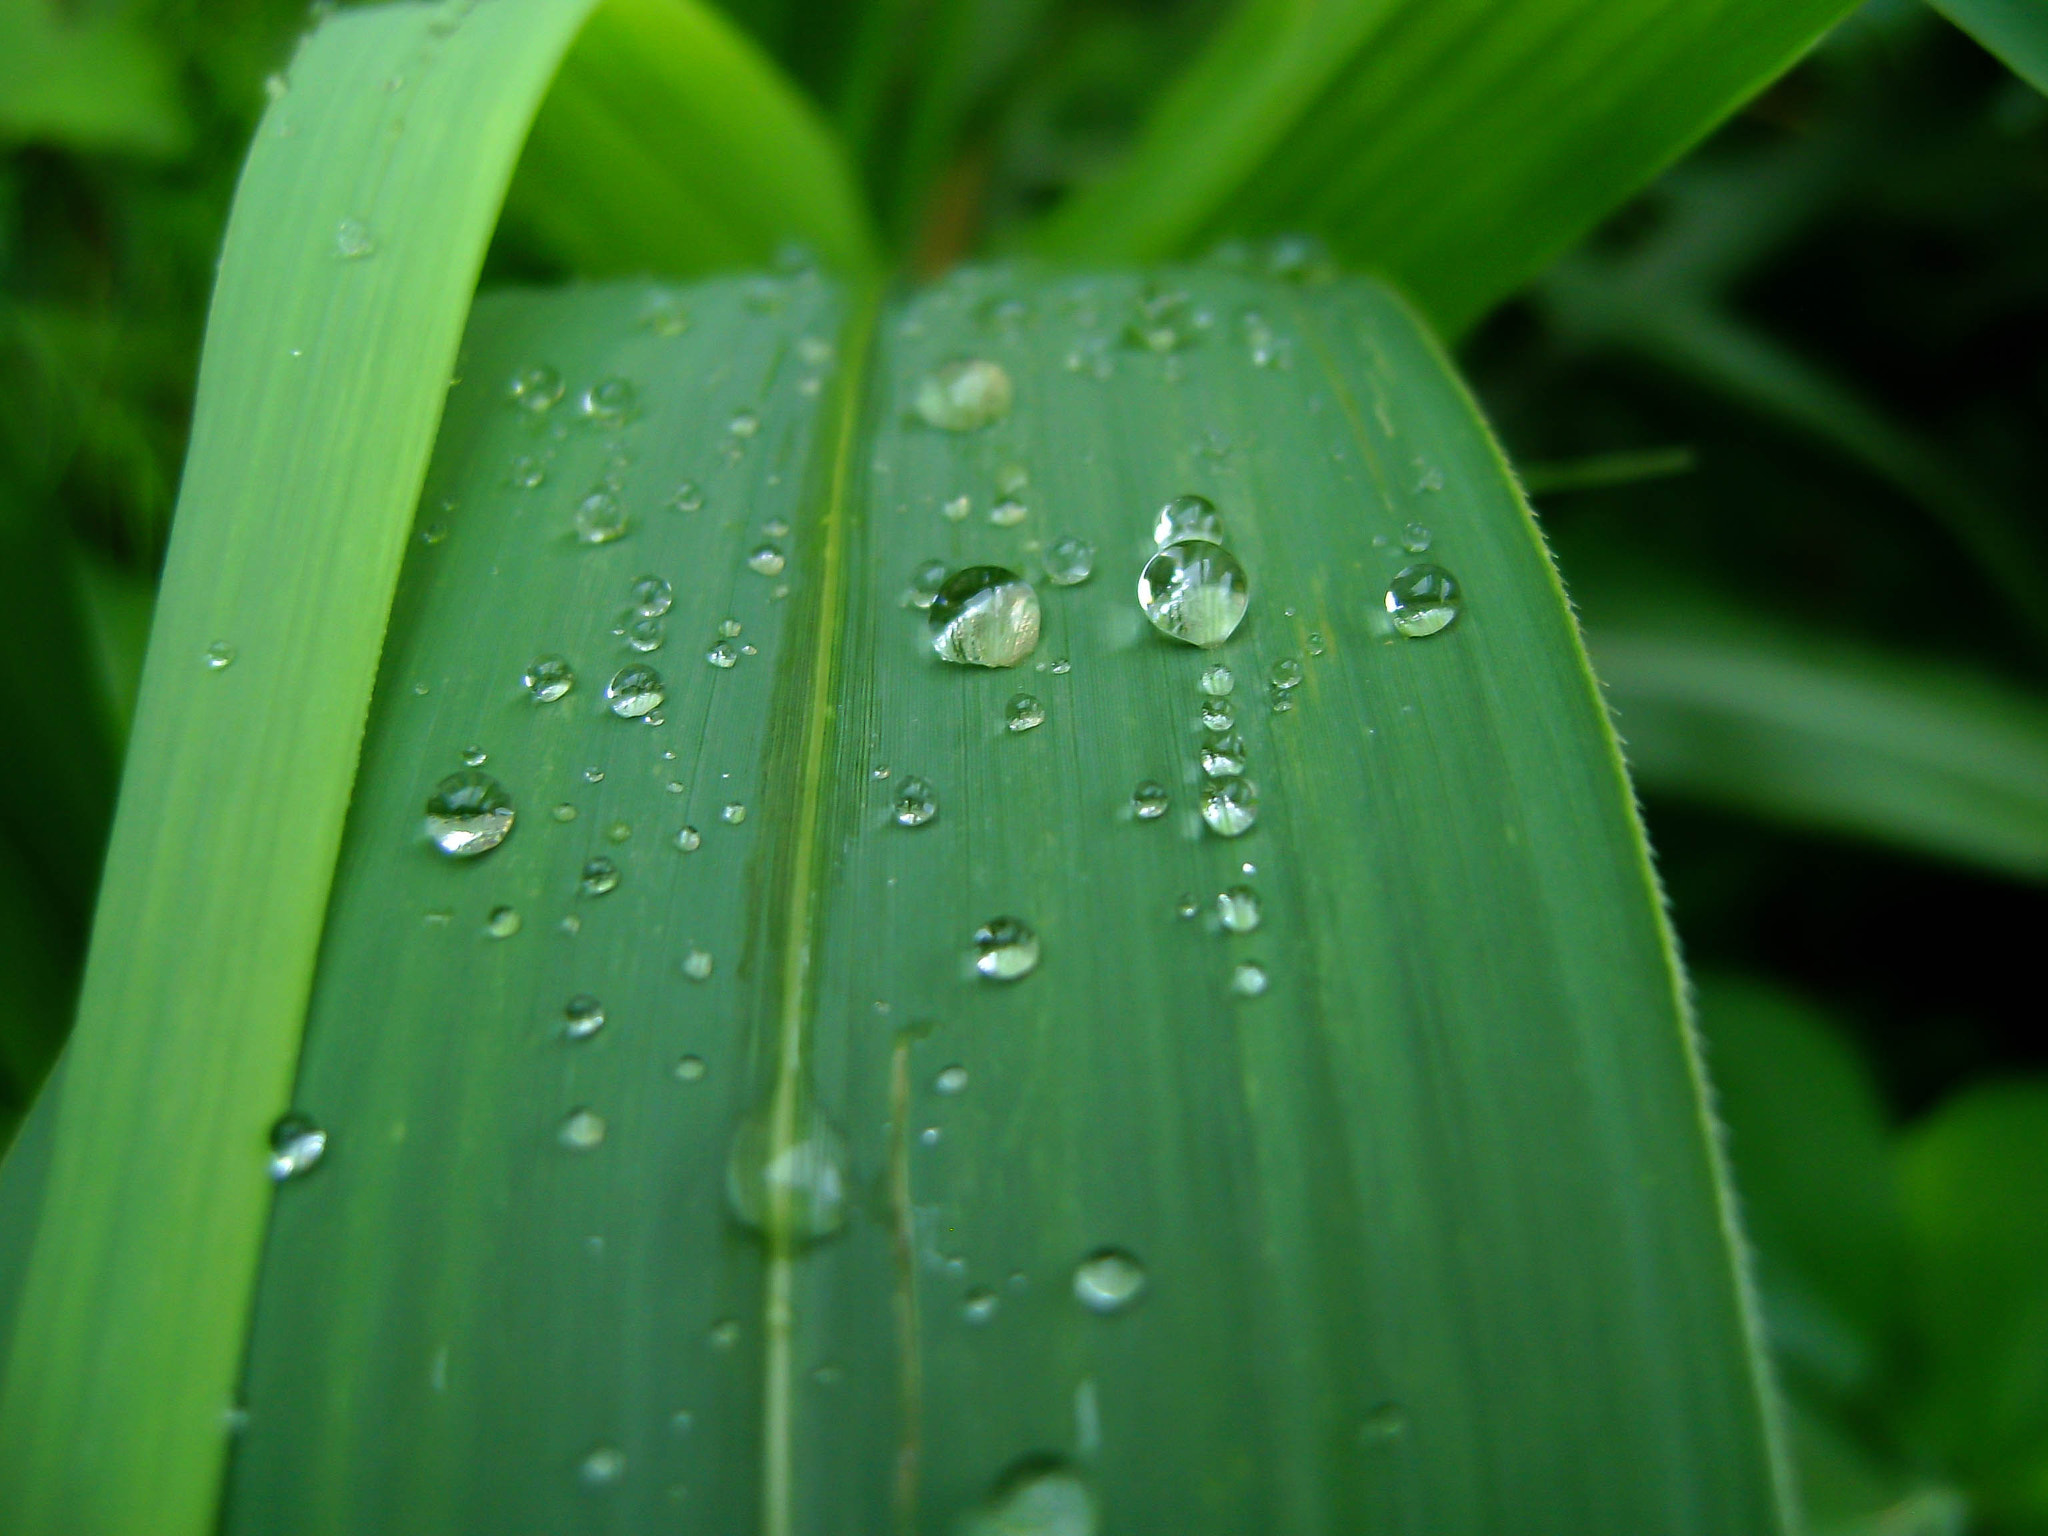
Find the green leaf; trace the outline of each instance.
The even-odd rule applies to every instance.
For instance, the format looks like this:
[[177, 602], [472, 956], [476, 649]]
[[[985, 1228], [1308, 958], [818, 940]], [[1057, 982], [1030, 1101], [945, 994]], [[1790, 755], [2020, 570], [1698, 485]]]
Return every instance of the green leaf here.
[[1981, 1495], [1988, 1513], [2048, 1520], [2048, 1211], [2040, 1197], [2048, 1182], [2048, 1083], [2035, 1080], [1986, 1086], [1950, 1100], [1907, 1142], [1901, 1168], [1925, 1375], [1918, 1430]]
[[191, 129], [177, 95], [172, 67], [156, 41], [121, 17], [86, 18], [69, 14], [82, 8], [46, 0], [11, 0], [0, 8], [0, 143], [47, 142], [86, 152], [117, 151], [153, 157], [175, 156], [185, 147]]
[[1682, 631], [1651, 623], [1619, 624], [1594, 635], [1600, 673], [1607, 684], [1632, 766], [1647, 790], [1724, 804], [1798, 825], [1857, 835], [2031, 879], [2048, 877], [2048, 706], [1977, 674], [1814, 638], [1756, 632], [1709, 620]]
[[1455, 332], [1520, 284], [1785, 68], [1852, 7], [1843, 0], [1522, 0], [1453, 5], [1434, 0], [1246, 0], [1160, 105], [1124, 166], [1058, 212], [1035, 242], [1040, 250], [1070, 258], [1154, 261], [1232, 235], [1304, 232], [1321, 236], [1339, 256], [1385, 273], [1414, 296], [1439, 325]]
[[1932, 6], [2038, 90], [2048, 93], [2048, 8], [2038, 0], [1929, 0]]

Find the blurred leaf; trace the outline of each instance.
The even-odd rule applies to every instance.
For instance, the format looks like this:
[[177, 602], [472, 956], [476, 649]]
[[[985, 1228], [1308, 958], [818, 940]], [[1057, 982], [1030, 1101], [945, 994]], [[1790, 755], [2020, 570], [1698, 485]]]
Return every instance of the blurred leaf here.
[[129, 569], [116, 566], [84, 550], [74, 549], [71, 555], [93, 675], [108, 731], [117, 754], [123, 750], [136, 703], [154, 603], [154, 581]]
[[188, 142], [189, 124], [177, 98], [173, 68], [155, 39], [120, 15], [76, 16], [80, 7], [59, 5], [53, 0], [8, 0], [0, 6], [0, 143], [38, 140], [81, 151], [117, 151], [161, 158], [179, 153]]
[[1831, 644], [1744, 635], [1709, 622], [1691, 629], [1611, 627], [1594, 633], [1591, 643], [1638, 781], [1651, 793], [1700, 798], [1800, 825], [1854, 834], [2036, 880], [2048, 877], [2048, 707], [1975, 674]]
[[1930, 4], [2038, 90], [2048, 93], [2048, 5], [2042, 0], [1929, 0]]
[[1904, 1150], [1900, 1173], [1914, 1270], [1917, 1322], [1923, 1343], [1925, 1390], [1915, 1412], [1919, 1432], [1981, 1493], [1987, 1511], [2048, 1520], [2048, 1197], [2048, 1080], [1987, 1085], [1952, 1100], [1913, 1133]]
[[1145, 261], [1197, 249], [1226, 235], [1305, 232], [1321, 236], [1341, 258], [1387, 274], [1414, 295], [1441, 327], [1458, 331], [1530, 276], [1790, 64], [1852, 6], [1836, 0], [1247, 0], [1162, 102], [1124, 167], [1059, 210], [1032, 243], [1056, 256]]
[[1796, 1391], [1786, 1397], [1785, 1427], [1797, 1474], [1808, 1536], [1963, 1536], [1968, 1528], [1968, 1502], [1959, 1490], [1920, 1477], [1873, 1454], [1826, 1412], [1811, 1407]]

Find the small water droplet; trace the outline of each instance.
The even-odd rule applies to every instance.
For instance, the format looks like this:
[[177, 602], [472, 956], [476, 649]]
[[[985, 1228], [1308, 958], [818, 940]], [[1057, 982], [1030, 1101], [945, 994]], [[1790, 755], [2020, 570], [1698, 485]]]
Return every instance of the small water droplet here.
[[1045, 718], [1045, 708], [1039, 699], [1029, 693], [1019, 693], [1012, 696], [1005, 707], [1007, 729], [1013, 733], [1031, 730], [1041, 724]]
[[1247, 750], [1242, 735], [1232, 733], [1214, 738], [1203, 746], [1200, 753], [1200, 766], [1205, 776], [1211, 779], [1226, 779], [1244, 773], [1248, 764]]
[[1223, 539], [1223, 523], [1219, 512], [1209, 499], [1199, 495], [1189, 494], [1173, 498], [1160, 508], [1153, 531], [1155, 546], [1163, 547], [1189, 538], [1220, 544]]
[[1176, 914], [1184, 920], [1194, 918], [1200, 912], [1200, 905], [1192, 894], [1183, 894], [1176, 904]]
[[1432, 564], [1415, 564], [1404, 568], [1395, 575], [1385, 595], [1384, 605], [1396, 628], [1408, 638], [1421, 638], [1436, 634], [1450, 626], [1460, 613], [1463, 599], [1459, 584], [1446, 569]]
[[745, 821], [747, 814], [747, 808], [742, 802], [728, 802], [721, 810], [721, 820], [730, 825], [738, 825]]
[[975, 968], [982, 976], [993, 980], [1012, 981], [1030, 974], [1040, 962], [1041, 946], [1036, 932], [1020, 919], [1005, 916], [992, 919], [976, 930], [973, 941], [976, 949]]
[[1303, 682], [1304, 672], [1300, 661], [1290, 657], [1283, 657], [1275, 662], [1270, 670], [1269, 679], [1272, 689], [1284, 691], [1293, 689]]
[[764, 576], [774, 576], [780, 574], [786, 566], [786, 557], [780, 547], [772, 543], [762, 543], [748, 555], [746, 562], [750, 570]]
[[376, 240], [365, 221], [351, 216], [340, 220], [336, 228], [335, 249], [343, 260], [356, 260], [370, 257], [376, 251]]
[[588, 419], [606, 425], [622, 423], [631, 412], [637, 400], [637, 392], [631, 381], [618, 377], [609, 377], [593, 384], [584, 390], [578, 401], [579, 410]]
[[740, 621], [729, 617], [721, 621], [718, 632], [723, 636], [729, 638], [737, 638], [743, 631], [743, 627]]
[[1162, 817], [1169, 807], [1170, 799], [1168, 792], [1162, 784], [1154, 780], [1144, 780], [1137, 785], [1133, 792], [1131, 803], [1135, 817], [1144, 820], [1153, 820]]
[[987, 1288], [978, 1288], [967, 1293], [962, 1302], [962, 1317], [969, 1325], [982, 1325], [992, 1320], [999, 1308], [999, 1298], [996, 1292]]
[[429, 546], [438, 545], [446, 540], [449, 535], [448, 524], [441, 522], [433, 522], [421, 528], [419, 536], [422, 543]]
[[1418, 459], [1415, 465], [1417, 473], [1415, 484], [1415, 491], [1426, 493], [1440, 491], [1446, 482], [1442, 469]]
[[1000, 527], [1011, 527], [1020, 524], [1028, 515], [1028, 508], [1025, 503], [1013, 498], [1005, 498], [995, 503], [990, 509], [989, 520], [992, 525]]
[[1407, 552], [1419, 554], [1428, 550], [1432, 542], [1432, 532], [1425, 526], [1416, 522], [1410, 522], [1404, 526], [1400, 536], [1401, 545]]
[[1034, 651], [1040, 635], [1041, 610], [1035, 590], [1016, 573], [994, 566], [971, 566], [953, 574], [938, 589], [927, 613], [936, 653], [949, 662], [990, 667], [1014, 666]]
[[1085, 582], [1092, 573], [1096, 551], [1093, 545], [1075, 536], [1067, 535], [1054, 540], [1045, 552], [1044, 561], [1047, 579], [1057, 586], [1072, 586]]
[[616, 1483], [623, 1477], [626, 1467], [625, 1454], [614, 1447], [600, 1446], [591, 1450], [580, 1463], [579, 1475], [582, 1482], [589, 1487], [607, 1487]]
[[602, 1003], [592, 994], [580, 993], [571, 997], [564, 1006], [564, 1033], [569, 1040], [585, 1040], [596, 1034], [605, 1025], [605, 1014]]
[[515, 823], [516, 813], [509, 795], [494, 777], [470, 770], [449, 776], [436, 785], [426, 804], [425, 831], [430, 841], [444, 854], [458, 858], [476, 857], [501, 845]]
[[587, 494], [574, 508], [572, 520], [577, 541], [587, 545], [599, 545], [615, 541], [628, 531], [628, 517], [617, 499], [609, 490], [597, 489]]
[[1186, 539], [1166, 545], [1147, 562], [1138, 582], [1138, 599], [1143, 610], [1159, 632], [1198, 647], [1213, 647], [1226, 641], [1244, 617], [1249, 601], [1249, 583], [1242, 566], [1224, 546], [1201, 539]]
[[516, 935], [521, 929], [522, 921], [517, 909], [505, 904], [492, 909], [486, 918], [485, 931], [491, 938], [502, 939]]
[[603, 769], [595, 765], [586, 767], [582, 772], [583, 779], [589, 783], [594, 784], [604, 781], [605, 773]]
[[1248, 997], [1260, 996], [1268, 990], [1269, 982], [1268, 974], [1262, 965], [1254, 961], [1246, 961], [1238, 964], [1233, 970], [1230, 982], [1231, 991], [1238, 996]]
[[227, 641], [215, 641], [207, 647], [204, 653], [204, 663], [209, 670], [216, 671], [224, 670], [232, 664], [236, 657], [236, 648]]
[[267, 75], [262, 83], [267, 101], [274, 103], [283, 99], [288, 93], [289, 88], [287, 78], [281, 73], [274, 72]]
[[1306, 651], [1312, 657], [1319, 657], [1324, 655], [1326, 650], [1324, 639], [1319, 632], [1310, 632], [1306, 638]]
[[712, 1347], [721, 1351], [728, 1351], [736, 1347], [742, 1335], [741, 1327], [737, 1319], [723, 1319], [713, 1324], [707, 1336], [708, 1340]]
[[687, 953], [681, 963], [682, 973], [691, 980], [700, 981], [709, 979], [714, 969], [714, 959], [710, 952], [693, 946]]
[[726, 1191], [731, 1209], [744, 1224], [762, 1233], [780, 1232], [799, 1241], [818, 1241], [836, 1232], [844, 1222], [848, 1192], [848, 1152], [843, 1136], [801, 1091], [790, 1106], [769, 1103], [742, 1123], [734, 1137], [727, 1163]]
[[694, 826], [685, 825], [675, 834], [674, 845], [678, 850], [686, 853], [695, 851], [701, 846], [702, 836]]
[[545, 364], [536, 364], [516, 371], [509, 382], [508, 393], [511, 400], [524, 410], [538, 414], [549, 410], [562, 398], [565, 384], [557, 370]]
[[1144, 1292], [1148, 1278], [1144, 1267], [1133, 1255], [1119, 1248], [1106, 1247], [1092, 1253], [1077, 1265], [1072, 1279], [1075, 1297], [1090, 1310], [1103, 1315], [1116, 1314], [1134, 1305]]
[[995, 483], [998, 493], [1005, 496], [1021, 496], [1030, 484], [1029, 470], [1023, 464], [1009, 463], [999, 467], [995, 476]]
[[1054, 1456], [1034, 1456], [1016, 1465], [1001, 1478], [985, 1500], [958, 1523], [958, 1536], [1097, 1536], [1099, 1518], [1096, 1500], [1086, 1481], [1066, 1462]]
[[940, 510], [943, 517], [950, 521], [957, 522], [964, 521], [972, 512], [972, 499], [970, 495], [963, 494], [949, 499], [941, 504]]
[[484, 748], [478, 745], [473, 745], [464, 748], [460, 755], [466, 765], [472, 767], [481, 767], [487, 760], [487, 754]]
[[1007, 372], [997, 363], [980, 359], [951, 360], [919, 380], [913, 408], [926, 424], [946, 431], [965, 432], [981, 428], [1006, 416], [1013, 402], [1013, 387]]
[[657, 672], [643, 664], [629, 664], [616, 672], [606, 687], [606, 696], [612, 713], [621, 718], [638, 718], [657, 708], [665, 699], [665, 685]]
[[673, 588], [669, 581], [657, 575], [648, 574], [636, 579], [630, 591], [630, 599], [634, 613], [641, 617], [659, 618], [667, 614], [673, 605]]
[[629, 648], [643, 654], [651, 653], [661, 648], [666, 638], [665, 622], [662, 618], [641, 615], [631, 618], [624, 627], [623, 635]]
[[1241, 777], [1226, 777], [1210, 784], [1202, 791], [1201, 816], [1211, 830], [1224, 837], [1237, 837], [1250, 830], [1256, 820], [1258, 808], [1257, 788], [1248, 780]]
[[736, 665], [741, 655], [740, 648], [734, 645], [728, 640], [720, 640], [706, 654], [706, 660], [712, 665], [721, 669], [731, 669]]
[[584, 863], [578, 886], [584, 895], [599, 896], [607, 894], [616, 889], [621, 879], [620, 871], [613, 861], [603, 856], [593, 856]]
[[687, 1054], [679, 1058], [674, 1068], [674, 1075], [678, 1080], [686, 1082], [697, 1082], [703, 1080], [706, 1075], [708, 1068], [702, 1057], [692, 1054]]
[[734, 439], [743, 440], [750, 439], [757, 435], [760, 425], [759, 416], [751, 410], [741, 409], [733, 414], [728, 421], [727, 430]]
[[929, 610], [947, 579], [947, 568], [943, 561], [929, 560], [920, 563], [911, 574], [905, 597], [905, 606]]
[[966, 1067], [955, 1064], [947, 1067], [937, 1074], [933, 1084], [935, 1091], [942, 1095], [952, 1096], [963, 1092], [969, 1084], [969, 1075]]
[[1258, 929], [1262, 919], [1261, 903], [1255, 891], [1249, 885], [1237, 885], [1222, 891], [1217, 898], [1217, 916], [1222, 927], [1232, 933], [1247, 933]]
[[630, 839], [633, 830], [630, 823], [620, 820], [612, 823], [606, 830], [607, 840], [614, 844], [621, 844]]
[[1200, 676], [1199, 687], [1202, 693], [1210, 697], [1221, 698], [1232, 694], [1235, 684], [1234, 675], [1229, 667], [1219, 663], [1207, 667]]
[[1200, 716], [1203, 726], [1210, 731], [1227, 731], [1235, 722], [1235, 708], [1228, 699], [1211, 697], [1203, 699]]
[[286, 1114], [275, 1122], [269, 1136], [270, 1155], [268, 1165], [269, 1177], [276, 1182], [283, 1182], [307, 1174], [320, 1162], [327, 1148], [327, 1133], [308, 1116], [295, 1112]]
[[698, 511], [704, 506], [704, 498], [701, 490], [693, 481], [685, 480], [680, 483], [670, 500], [670, 506], [675, 510], [686, 513]]
[[601, 1145], [605, 1138], [607, 1127], [604, 1118], [587, 1108], [577, 1108], [569, 1113], [558, 1126], [557, 1138], [561, 1145], [573, 1151], [589, 1151]]
[[1398, 1442], [1407, 1432], [1407, 1416], [1401, 1405], [1392, 1401], [1376, 1405], [1364, 1418], [1360, 1425], [1359, 1438], [1361, 1445], [1371, 1448], [1383, 1448]]
[[936, 813], [938, 806], [935, 790], [929, 782], [918, 776], [908, 776], [900, 782], [893, 804], [893, 818], [897, 824], [906, 827], [923, 826], [932, 820]]

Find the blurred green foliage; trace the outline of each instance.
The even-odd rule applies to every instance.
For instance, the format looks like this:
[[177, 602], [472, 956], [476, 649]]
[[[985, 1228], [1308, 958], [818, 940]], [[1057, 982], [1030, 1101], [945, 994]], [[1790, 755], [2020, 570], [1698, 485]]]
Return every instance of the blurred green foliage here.
[[[2048, 920], [2042, 683], [2048, 652], [2048, 192], [2048, 102], [1984, 49], [2041, 83], [2048, 13], [2025, 0], [1942, 0], [1984, 47], [1920, 6], [1876, 0], [1789, 77], [1466, 341], [1464, 362], [1526, 474], [1637, 749], [1661, 869], [1703, 988], [1704, 1025], [1818, 1532], [2048, 1531], [2048, 1059], [2033, 963]], [[244, 143], [307, 13], [277, 0], [9, 1], [0, 19], [0, 513], [0, 719], [0, 1145], [50, 1064], [67, 1025], [185, 433], [212, 266]], [[1135, 140], [1162, 85], [1197, 54], [1227, 8], [1217, 0], [728, 0], [727, 7], [810, 93], [851, 144], [887, 239], [930, 268], [987, 245], [1104, 173]], [[492, 255], [494, 275], [546, 275], [549, 260], [512, 231]]]

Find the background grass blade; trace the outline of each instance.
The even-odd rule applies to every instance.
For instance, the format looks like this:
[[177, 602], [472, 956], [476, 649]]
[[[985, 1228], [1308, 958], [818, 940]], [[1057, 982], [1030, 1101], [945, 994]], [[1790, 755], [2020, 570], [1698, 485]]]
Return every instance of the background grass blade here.
[[1929, 0], [1933, 6], [2039, 91], [2048, 92], [2048, 10], [2036, 0]]
[[[9, 1488], [9, 1531], [194, 1532], [211, 1522], [266, 1193], [262, 1133], [284, 1103], [388, 603], [484, 245], [535, 104], [589, 8], [586, 0], [530, 0], [518, 6], [382, 7], [331, 19], [300, 54], [246, 167], [211, 317], [192, 446], [134, 734], [135, 759], [117, 819], [81, 1009], [40, 1194], [32, 1254], [0, 1323], [0, 1485]], [[621, 230], [621, 256], [654, 261], [673, 249], [636, 247]], [[232, 666], [206, 665], [215, 641], [234, 647]], [[613, 161], [583, 166], [586, 185], [613, 175]], [[686, 158], [698, 145], [671, 132], [666, 152]]]
[[1679, 6], [1644, 0], [1540, 0], [1446, 4], [1433, 0], [1336, 0], [1310, 5], [1248, 0], [1162, 101], [1124, 166], [1055, 214], [1034, 245], [1051, 254], [1146, 261], [1196, 249], [1227, 235], [1306, 231], [1322, 236], [1340, 257], [1386, 273], [1414, 296], [1439, 326], [1457, 331], [1523, 281], [1793, 61], [1851, 7], [1842, 0], [1688, 0]]
[[[448, 537], [414, 550], [392, 626], [313, 999], [296, 1102], [334, 1137], [326, 1164], [280, 1192], [262, 1276], [225, 1529], [232, 1533], [658, 1526], [684, 1511], [719, 1529], [951, 1531], [1017, 1465], [1057, 1456], [1095, 1491], [1104, 1529], [1753, 1534], [1782, 1528], [1759, 1388], [1670, 955], [1618, 759], [1553, 574], [1498, 457], [1435, 349], [1393, 300], [1365, 284], [1299, 291], [1211, 271], [1161, 274], [1202, 309], [1266, 313], [1296, 367], [1266, 370], [1222, 339], [1165, 357], [1116, 345], [1142, 281], [969, 271], [884, 312], [872, 366], [830, 292], [801, 277], [694, 288], [685, 335], [648, 336], [639, 286], [503, 297], [479, 306], [424, 503]], [[727, 1214], [727, 1159], [740, 1123], [794, 1081], [848, 1144], [846, 1229], [816, 1245], [764, 1244]], [[1063, 533], [1098, 549], [1088, 583], [1040, 587], [1046, 630], [1034, 661], [1007, 674], [944, 666], [904, 588], [917, 565], [995, 560], [1032, 572]], [[1170, 646], [1146, 626], [1131, 593], [1156, 504], [1188, 489], [1214, 496], [1257, 588], [1246, 626], [1218, 653]], [[1200, 826], [1196, 676], [1220, 659], [1264, 800], [1260, 825], [1232, 843]], [[458, 866], [419, 843], [421, 797], [474, 744], [523, 817], [502, 849]], [[1415, 520], [1471, 595], [1457, 626], [1425, 642], [1389, 633], [1379, 601]], [[614, 375], [639, 386], [637, 418], [560, 437], [503, 401], [502, 380], [544, 361], [578, 387]], [[908, 415], [924, 372], [963, 354], [1001, 363], [1018, 404], [980, 433], [940, 434]], [[975, 924], [1006, 912], [1037, 927], [1042, 963], [1005, 987], [968, 964]], [[1073, 1294], [1076, 1263], [1112, 1244], [1143, 1263], [1148, 1288], [1124, 1314], [1094, 1315]], [[566, 534], [568, 507], [611, 464], [632, 525], [618, 542], [581, 549]], [[635, 577], [675, 582], [664, 648], [639, 658], [614, 633]], [[614, 719], [598, 696], [613, 667], [643, 658], [669, 682], [656, 725]], [[517, 683], [536, 651], [569, 656], [577, 690], [536, 706]], [[1256, 933], [1222, 933], [1214, 893], [1244, 883], [1263, 901]], [[935, 786], [937, 817], [904, 829], [891, 810], [911, 774]], [[505, 466], [547, 443], [558, 452], [540, 491], [509, 487]], [[596, 996], [607, 1020], [593, 1039], [565, 1039], [565, 1004]], [[1039, 728], [1007, 730], [1005, 701], [1022, 688], [1044, 701]], [[705, 665], [727, 618], [759, 655]], [[1133, 818], [1134, 785], [1169, 784], [1168, 816]], [[1306, 672], [1276, 712], [1265, 678], [1285, 658]], [[580, 887], [590, 857], [617, 865], [616, 890]], [[823, 408], [833, 327], [846, 397]], [[1027, 506], [1021, 522], [990, 521], [1002, 485]], [[773, 576], [746, 563], [763, 540], [787, 552]], [[1264, 994], [1232, 990], [1244, 963], [1264, 965]]]
[[2048, 707], [1976, 676], [1841, 646], [1827, 648], [1724, 630], [1721, 635], [1616, 629], [1596, 635], [1600, 674], [1609, 687], [1632, 765], [1647, 789], [1739, 807], [1799, 824], [1859, 835], [2033, 879], [2048, 877]]

